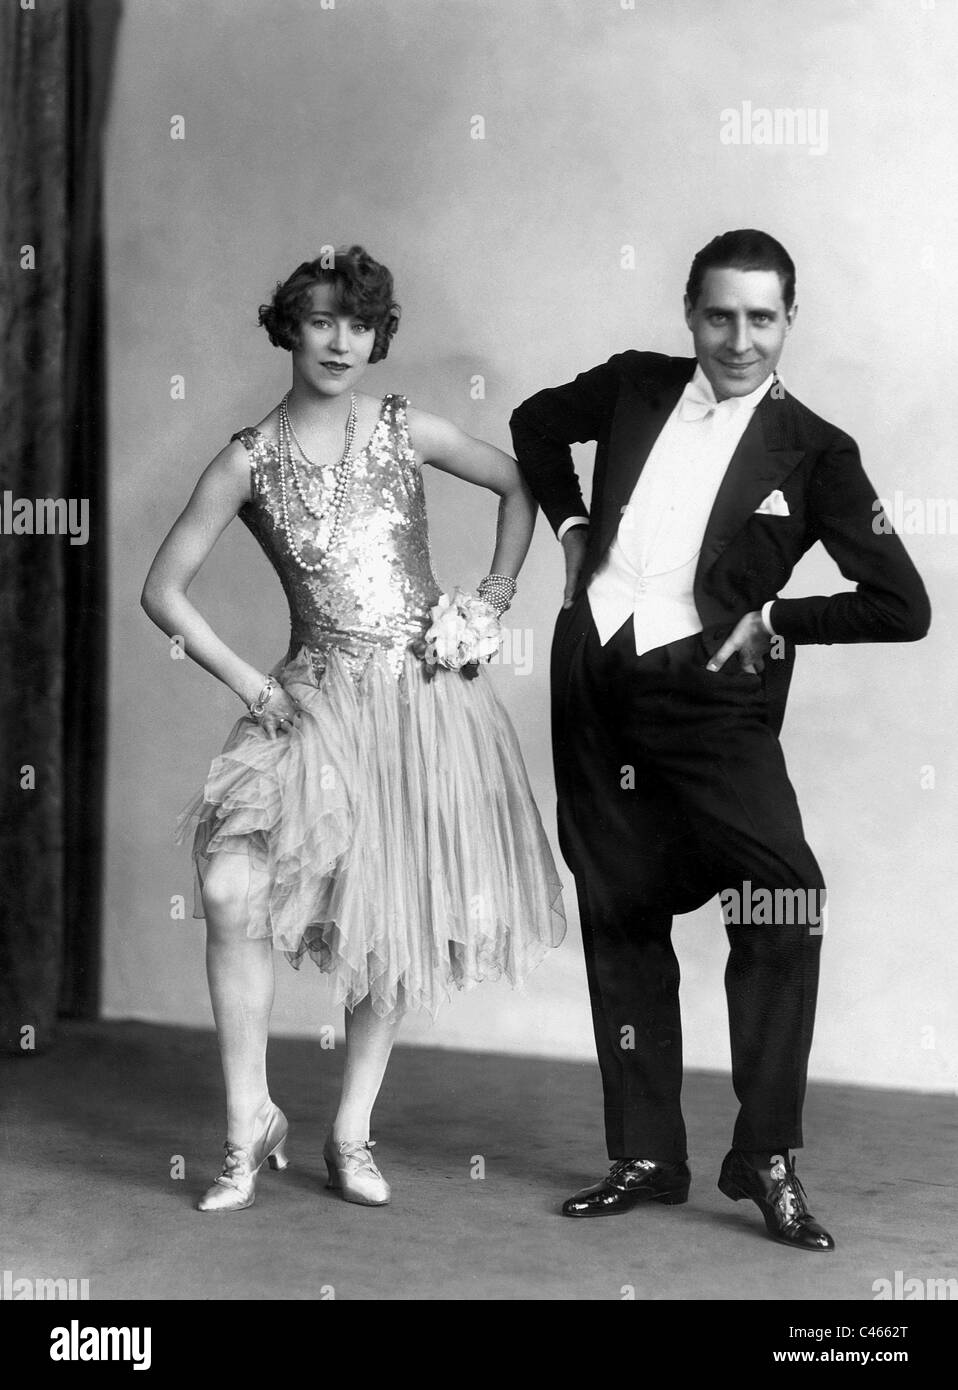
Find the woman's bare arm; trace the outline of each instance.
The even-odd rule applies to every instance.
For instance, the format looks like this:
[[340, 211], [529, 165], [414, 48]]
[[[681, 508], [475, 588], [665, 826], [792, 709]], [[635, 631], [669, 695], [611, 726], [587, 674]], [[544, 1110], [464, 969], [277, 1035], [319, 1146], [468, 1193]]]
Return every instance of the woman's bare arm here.
[[408, 414], [410, 437], [413, 446], [427, 464], [493, 491], [501, 497], [495, 549], [489, 572], [516, 578], [525, 559], [532, 537], [537, 509], [531, 493], [511, 456], [483, 441], [473, 438], [449, 421], [426, 412], [410, 408]]
[[[249, 453], [239, 441], [233, 441], [212, 460], [201, 476], [187, 505], [158, 549], [144, 584], [140, 602], [150, 618], [168, 635], [181, 637], [188, 655], [237, 694], [247, 705], [256, 699], [264, 686], [265, 674], [241, 658], [220, 639], [187, 597], [187, 590], [218, 539], [250, 495]], [[278, 689], [269, 701], [269, 713], [283, 715], [287, 699]]]

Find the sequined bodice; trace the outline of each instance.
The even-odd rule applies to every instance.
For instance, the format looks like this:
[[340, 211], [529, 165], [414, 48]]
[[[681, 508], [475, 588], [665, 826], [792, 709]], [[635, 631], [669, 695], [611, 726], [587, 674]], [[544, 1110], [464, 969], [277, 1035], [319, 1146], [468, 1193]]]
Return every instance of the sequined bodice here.
[[335, 468], [299, 466], [308, 501], [320, 520], [310, 515], [293, 486], [286, 489], [289, 525], [302, 561], [320, 568], [305, 571], [293, 555], [284, 526], [278, 446], [251, 427], [234, 434], [250, 452], [252, 498], [238, 512], [278, 574], [288, 600], [291, 622], [289, 659], [304, 646], [320, 671], [331, 648], [338, 648], [352, 674], [360, 675], [376, 651], [382, 650], [398, 676], [408, 643], [424, 631], [440, 591], [430, 560], [424, 492], [418, 463], [410, 443], [403, 396], [386, 396], [374, 432], [367, 446], [355, 458], [339, 532], [331, 548], [328, 509], [335, 484]]

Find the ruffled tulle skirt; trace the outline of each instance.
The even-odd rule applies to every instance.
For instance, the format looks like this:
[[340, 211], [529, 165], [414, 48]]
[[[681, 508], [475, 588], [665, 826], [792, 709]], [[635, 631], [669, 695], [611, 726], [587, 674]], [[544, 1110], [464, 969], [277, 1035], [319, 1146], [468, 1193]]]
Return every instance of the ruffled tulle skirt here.
[[514, 730], [483, 671], [473, 681], [446, 670], [427, 680], [423, 663], [408, 653], [398, 680], [385, 655], [377, 652], [357, 680], [338, 651], [332, 650], [319, 677], [305, 648], [273, 671], [302, 712], [291, 733], [272, 738], [248, 715], [238, 721], [212, 765], [205, 786], [178, 816], [176, 839], [194, 830], [195, 916], [204, 917], [202, 889], [213, 855], [240, 854], [248, 861], [247, 935], [268, 939], [298, 967], [307, 954], [331, 978], [337, 1001], [351, 1008], [368, 996], [379, 1015], [401, 1005], [435, 1013], [454, 991], [503, 975], [516, 987], [564, 935], [565, 923], [558, 873], [535, 805]]

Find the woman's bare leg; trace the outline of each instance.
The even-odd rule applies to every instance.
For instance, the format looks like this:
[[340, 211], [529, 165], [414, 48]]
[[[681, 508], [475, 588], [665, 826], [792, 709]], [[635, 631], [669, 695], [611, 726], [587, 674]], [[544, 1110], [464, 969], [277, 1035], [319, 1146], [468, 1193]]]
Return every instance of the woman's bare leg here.
[[372, 1109], [380, 1089], [393, 1045], [404, 1011], [401, 1004], [385, 1019], [375, 1015], [368, 996], [353, 1010], [345, 1010], [346, 1056], [342, 1094], [332, 1133], [334, 1142], [345, 1140], [368, 1140]]
[[227, 1137], [235, 1144], [246, 1145], [253, 1138], [255, 1116], [269, 1098], [266, 1068], [268, 1029], [274, 993], [273, 947], [270, 939], [251, 939], [246, 936], [249, 865], [245, 855], [221, 853], [212, 857], [203, 887], [203, 901], [207, 925], [206, 965], [211, 999], [218, 1037], [227, 1096]]

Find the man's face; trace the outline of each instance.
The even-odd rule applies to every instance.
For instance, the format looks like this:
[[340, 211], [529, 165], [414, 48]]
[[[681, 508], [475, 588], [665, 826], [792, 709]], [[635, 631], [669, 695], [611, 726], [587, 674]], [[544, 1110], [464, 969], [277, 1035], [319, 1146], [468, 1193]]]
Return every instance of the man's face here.
[[685, 295], [686, 322], [693, 335], [696, 356], [718, 400], [746, 395], [756, 389], [776, 367], [797, 311], [797, 305], [786, 311], [779, 275], [774, 271], [715, 268], [707, 271], [695, 307]]

